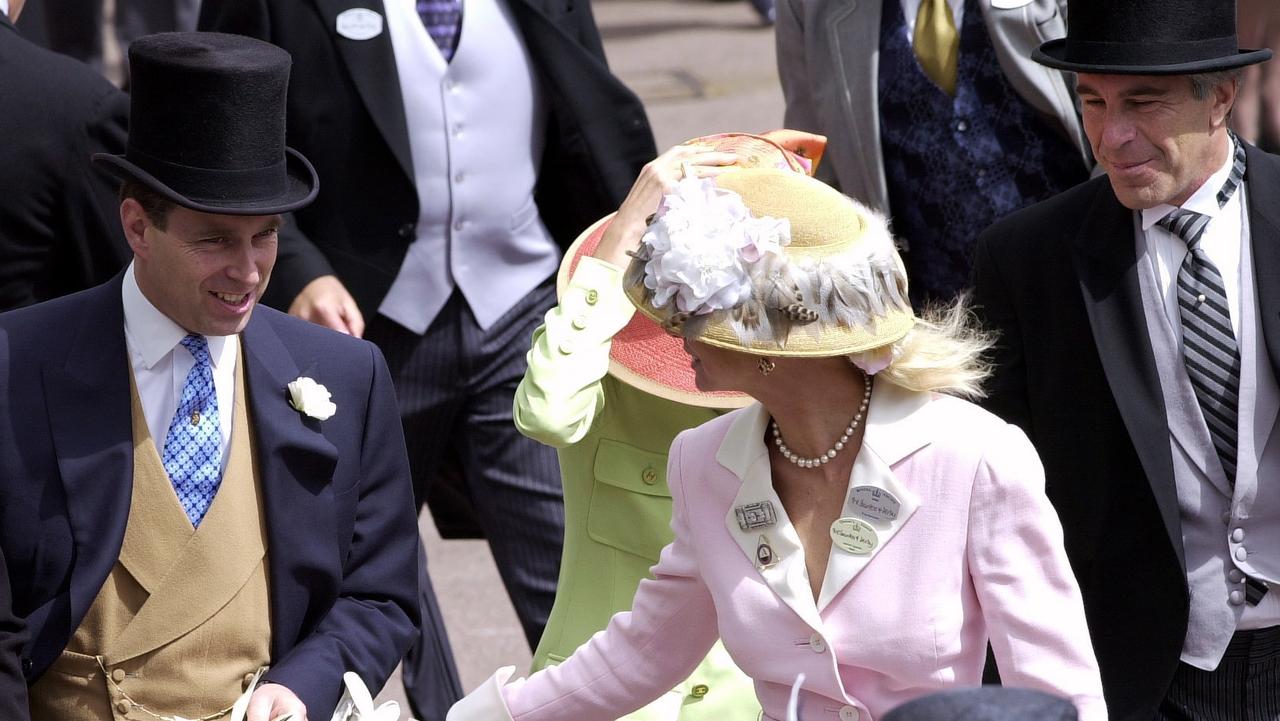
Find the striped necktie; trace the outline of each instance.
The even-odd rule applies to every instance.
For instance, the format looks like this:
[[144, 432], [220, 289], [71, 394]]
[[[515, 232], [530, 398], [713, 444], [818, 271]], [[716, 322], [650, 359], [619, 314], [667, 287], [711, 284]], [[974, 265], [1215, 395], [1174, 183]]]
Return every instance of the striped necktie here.
[[[1217, 453], [1229, 482], [1234, 486], [1236, 466], [1238, 405], [1241, 360], [1232, 325], [1228, 302], [1222, 276], [1199, 244], [1211, 217], [1192, 211], [1176, 209], [1159, 221], [1159, 225], [1186, 241], [1188, 251], [1177, 275], [1177, 295], [1183, 334], [1183, 353], [1185, 366]], [[1235, 142], [1235, 159], [1227, 180], [1217, 197], [1220, 207], [1225, 206], [1243, 178], [1245, 163], [1243, 148]]]
[[416, 5], [417, 11], [429, 34], [435, 42], [446, 62], [451, 61], [456, 49], [462, 21], [462, 0], [417, 0]]
[[[1157, 223], [1187, 242], [1188, 251], [1177, 277], [1177, 294], [1183, 333], [1183, 349], [1184, 363], [1211, 437], [1229, 483], [1234, 487], [1236, 475], [1238, 412], [1241, 360], [1230, 317], [1229, 307], [1221, 274], [1198, 244], [1212, 218], [1193, 211], [1176, 209]], [[1234, 160], [1227, 180], [1217, 195], [1219, 207], [1224, 207], [1242, 182], [1246, 164], [1243, 147], [1233, 134]], [[1255, 606], [1268, 591], [1266, 584], [1246, 575], [1243, 579], [1246, 602]]]

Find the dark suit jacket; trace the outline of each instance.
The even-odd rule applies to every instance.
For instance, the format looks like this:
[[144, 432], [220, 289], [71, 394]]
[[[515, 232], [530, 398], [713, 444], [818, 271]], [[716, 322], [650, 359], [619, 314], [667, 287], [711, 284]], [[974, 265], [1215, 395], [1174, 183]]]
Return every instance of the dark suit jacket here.
[[[273, 42], [291, 53], [294, 60], [288, 102], [288, 142], [314, 162], [322, 183], [318, 199], [295, 217], [302, 234], [282, 235], [280, 260], [276, 265], [267, 302], [286, 309], [308, 281], [335, 271], [359, 304], [366, 318], [372, 317], [399, 270], [414, 233], [419, 212], [402, 98], [389, 32], [365, 41], [352, 41], [336, 34], [336, 16], [344, 10], [362, 6], [383, 14], [382, 0], [219, 0], [202, 6], [200, 28], [249, 35]], [[541, 217], [557, 242], [566, 248], [583, 228], [619, 206], [643, 164], [655, 156], [655, 147], [644, 110], [637, 97], [609, 72], [589, 0], [507, 0], [542, 81], [550, 115], [547, 141], [535, 194]]]
[[[291, 688], [307, 706], [311, 718], [329, 718], [340, 694], [342, 672], [355, 671], [373, 688], [380, 688], [408, 647], [419, 618], [415, 583], [417, 530], [404, 443], [389, 374], [376, 347], [261, 307], [241, 335], [247, 399], [251, 410], [261, 490], [267, 514], [272, 627], [272, 667], [265, 678]], [[22, 652], [28, 682], [40, 676], [64, 649], [118, 557], [128, 516], [133, 474], [128, 355], [123, 330], [121, 275], [100, 287], [0, 316], [0, 385], [5, 395], [0, 411], [0, 543], [13, 578], [25, 580], [15, 588], [14, 611], [26, 621], [31, 637]], [[331, 390], [338, 413], [323, 422], [303, 416], [287, 403], [286, 384], [305, 374]]]
[[[979, 239], [973, 294], [984, 320], [1001, 333], [988, 408], [1025, 429], [1045, 464], [1047, 491], [1064, 524], [1066, 548], [1080, 583], [1112, 721], [1149, 721], [1172, 681], [1186, 632], [1189, 599], [1166, 413], [1143, 311], [1137, 275], [1133, 212], [1119, 204], [1105, 175], [1011, 215], [989, 228]], [[1247, 180], [1256, 283], [1266, 346], [1274, 369], [1280, 367], [1280, 215], [1273, 199], [1280, 190], [1280, 158], [1247, 146]]]
[[0, 718], [16, 721], [23, 721], [29, 718], [26, 683], [21, 671], [20, 656], [22, 644], [22, 623], [12, 614], [12, 596], [9, 577], [3, 555], [0, 551]]
[[7, 17], [0, 13], [0, 138], [0, 310], [26, 305], [101, 284], [119, 272], [131, 257], [118, 218], [117, 182], [89, 161], [94, 152], [124, 153], [129, 98], [84, 64], [41, 48], [22, 38]]

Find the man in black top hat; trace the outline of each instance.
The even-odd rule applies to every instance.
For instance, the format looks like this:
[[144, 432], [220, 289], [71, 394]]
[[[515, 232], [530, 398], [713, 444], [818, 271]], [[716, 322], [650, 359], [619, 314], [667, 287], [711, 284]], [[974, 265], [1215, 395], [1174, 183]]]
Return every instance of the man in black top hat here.
[[1242, 67], [1269, 59], [1271, 51], [1238, 49], [1234, 0], [1071, 0], [1067, 38], [1043, 44], [1033, 57], [1046, 66], [1076, 72], [1085, 130], [1104, 175], [1003, 219], [982, 234], [975, 272], [975, 299], [1000, 338], [988, 407], [1026, 430], [1045, 463], [1048, 494], [1062, 517], [1067, 550], [1081, 585], [1112, 720], [1162, 719], [1279, 719], [1280, 710], [1280, 516], [1280, 388], [1280, 214], [1274, 199], [1280, 191], [1280, 159], [1239, 141], [1227, 129]]
[[285, 101], [291, 60], [285, 51], [255, 39], [207, 33], [153, 35], [132, 44], [132, 127], [126, 154], [94, 157], [125, 180], [119, 213], [134, 261], [111, 281], [81, 293], [0, 315], [0, 547], [14, 583], [13, 609], [30, 633], [19, 652], [36, 721], [222, 717], [240, 697], [248, 703], [247, 721], [328, 719], [336, 706], [347, 670], [380, 689], [415, 635], [419, 615], [415, 579], [418, 544], [407, 461], [388, 370], [375, 346], [257, 306], [274, 264], [281, 214], [305, 206], [317, 194], [317, 176], [306, 158], [285, 146]]

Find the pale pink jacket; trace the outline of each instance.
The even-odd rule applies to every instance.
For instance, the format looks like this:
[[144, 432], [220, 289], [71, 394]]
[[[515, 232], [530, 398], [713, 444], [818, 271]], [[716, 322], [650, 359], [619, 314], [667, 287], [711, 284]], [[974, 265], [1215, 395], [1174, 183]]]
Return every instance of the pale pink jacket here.
[[[855, 556], [833, 546], [818, 602], [814, 602], [799, 540], [772, 485], [764, 430], [769, 417], [758, 403], [678, 435], [668, 460], [675, 538], [635, 596], [632, 612], [619, 614], [565, 663], [503, 686], [512, 672], [505, 668], [452, 709], [449, 721], [607, 721], [645, 704], [687, 676], [719, 636], [739, 666], [753, 679], [766, 719], [784, 720], [790, 686], [801, 672], [800, 721], [875, 721], [897, 705], [936, 690], [979, 685], [989, 638], [1005, 685], [1038, 689], [1073, 699], [1083, 721], [1106, 721], [1106, 710], [1078, 587], [1065, 555], [1060, 523], [1044, 494], [1042, 464], [1022, 432], [969, 403], [879, 383], [873, 394], [862, 448], [856, 459], [849, 487], [872, 485], [892, 492], [902, 503], [896, 521], [878, 523], [879, 545], [868, 556]], [[773, 528], [742, 532], [734, 516], [736, 506], [768, 500], [779, 517]], [[763, 534], [781, 559], [774, 566], [759, 569], [755, 552]]]

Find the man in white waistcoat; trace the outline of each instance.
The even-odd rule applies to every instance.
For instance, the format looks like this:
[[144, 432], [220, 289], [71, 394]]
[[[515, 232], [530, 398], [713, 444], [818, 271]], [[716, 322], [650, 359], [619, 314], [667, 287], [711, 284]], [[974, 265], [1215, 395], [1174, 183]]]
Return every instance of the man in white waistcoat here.
[[[515, 388], [524, 373], [529, 338], [555, 300], [552, 279], [562, 251], [591, 221], [617, 208], [642, 166], [657, 153], [640, 101], [609, 71], [589, 0], [222, 0], [204, 4], [200, 27], [264, 38], [290, 51], [298, 67], [289, 94], [289, 141], [315, 163], [323, 183], [317, 202], [296, 214], [297, 231], [282, 234], [281, 257], [266, 302], [301, 317], [375, 341], [386, 355], [395, 380], [419, 505], [429, 503], [443, 536], [482, 531], [490, 545], [531, 647], [538, 641], [553, 603], [563, 534], [562, 500], [555, 452], [516, 433], [511, 416]], [[424, 637], [406, 664], [406, 683], [420, 719], [440, 719], [460, 691], [424, 573]]]

